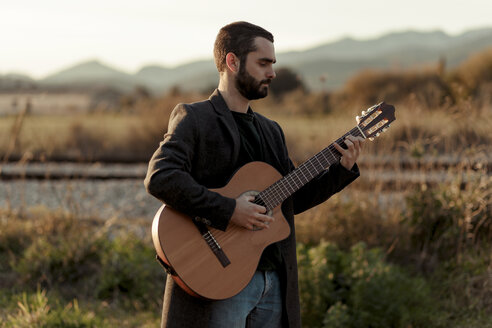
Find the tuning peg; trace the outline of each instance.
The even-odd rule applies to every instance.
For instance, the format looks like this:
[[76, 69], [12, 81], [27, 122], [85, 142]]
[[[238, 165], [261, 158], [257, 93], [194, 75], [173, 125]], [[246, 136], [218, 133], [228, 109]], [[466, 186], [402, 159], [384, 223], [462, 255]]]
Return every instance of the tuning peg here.
[[362, 113], [362, 116], [366, 116], [366, 111], [362, 111], [361, 115]]

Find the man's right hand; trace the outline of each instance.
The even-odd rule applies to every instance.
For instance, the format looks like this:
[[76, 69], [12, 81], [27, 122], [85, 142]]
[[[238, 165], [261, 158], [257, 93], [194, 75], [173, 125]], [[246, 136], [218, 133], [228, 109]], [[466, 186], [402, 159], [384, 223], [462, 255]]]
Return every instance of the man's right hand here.
[[256, 197], [249, 195], [240, 195], [236, 200], [236, 206], [230, 221], [237, 225], [245, 228], [249, 230], [254, 230], [258, 228], [269, 228], [268, 224], [274, 220], [274, 218], [266, 215], [266, 209], [264, 206], [258, 205], [252, 202]]

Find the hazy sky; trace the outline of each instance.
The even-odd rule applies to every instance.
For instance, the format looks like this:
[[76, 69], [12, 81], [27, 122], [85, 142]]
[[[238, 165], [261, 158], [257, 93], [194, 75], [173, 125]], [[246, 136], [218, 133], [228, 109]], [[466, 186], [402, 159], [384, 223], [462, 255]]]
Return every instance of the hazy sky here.
[[262, 26], [274, 34], [276, 51], [301, 50], [329, 41], [334, 41], [347, 36], [362, 39], [374, 38], [391, 31], [401, 31], [410, 29], [422, 31], [440, 29], [450, 34], [458, 34], [466, 30], [483, 27], [492, 27], [492, 0], [286, 0], [282, 1], [264, 0], [245, 0], [241, 1], [209, 0], [178, 1], [160, 0], [0, 0], [0, 74], [15, 72], [27, 74], [37, 78], [86, 60], [97, 59], [114, 67], [132, 73], [148, 63], [173, 66], [198, 59], [212, 58], [213, 42], [220, 27], [234, 21], [245, 20]]

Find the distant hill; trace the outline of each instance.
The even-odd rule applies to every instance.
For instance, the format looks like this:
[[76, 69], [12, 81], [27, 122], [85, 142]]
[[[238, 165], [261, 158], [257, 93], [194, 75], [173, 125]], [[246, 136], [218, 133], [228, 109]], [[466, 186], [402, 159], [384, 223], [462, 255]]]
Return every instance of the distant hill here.
[[83, 87], [89, 85], [94, 87], [103, 86], [113, 86], [120, 89], [126, 89], [131, 88], [137, 82], [133, 75], [125, 73], [108, 65], [104, 64], [97, 60], [91, 60], [62, 70], [56, 73], [52, 74], [40, 81], [44, 85], [52, 86], [63, 85], [71, 85], [75, 87]]
[[136, 73], [135, 76], [142, 84], [147, 86], [154, 90], [158, 91], [167, 89], [172, 87], [178, 85], [184, 89], [202, 89], [207, 87], [211, 84], [217, 84], [218, 80], [218, 74], [213, 60], [203, 60], [190, 63], [172, 68], [168, 68], [156, 65], [152, 66], [146, 66]]
[[[289, 67], [300, 75], [310, 89], [333, 89], [341, 87], [347, 80], [361, 69], [374, 68], [378, 69], [405, 68], [436, 64], [441, 59], [445, 60], [448, 68], [456, 66], [472, 54], [492, 46], [492, 28], [484, 28], [466, 32], [456, 36], [451, 36], [441, 31], [422, 32], [408, 31], [391, 33], [369, 40], [360, 40], [345, 38], [338, 41], [324, 44], [302, 51], [294, 51], [277, 54], [277, 67]], [[193, 62], [172, 68], [155, 65], [142, 67], [136, 74], [128, 74], [101, 62], [93, 60], [64, 69], [36, 82], [43, 86], [69, 85], [90, 87], [111, 86], [123, 91], [130, 90], [137, 85], [145, 86], [155, 92], [162, 92], [176, 85], [184, 89], [206, 89], [217, 84], [218, 76], [213, 59]]]
[[[408, 31], [388, 34], [376, 39], [366, 40], [357, 40], [346, 38], [332, 43], [326, 44], [300, 52], [291, 52], [278, 55], [278, 62], [295, 69], [304, 79], [311, 89], [327, 88], [331, 89], [340, 87], [348, 79], [359, 70], [370, 68], [380, 69], [417, 67], [438, 63], [441, 59], [445, 60], [448, 68], [455, 67], [471, 55], [492, 46], [492, 28], [466, 32], [457, 36], [450, 36], [441, 31], [425, 32]], [[319, 80], [322, 75], [325, 82]]]
[[0, 91], [6, 91], [8, 92], [20, 90], [26, 90], [33, 89], [37, 87], [36, 81], [28, 76], [19, 74], [8, 74], [4, 75], [0, 75]]

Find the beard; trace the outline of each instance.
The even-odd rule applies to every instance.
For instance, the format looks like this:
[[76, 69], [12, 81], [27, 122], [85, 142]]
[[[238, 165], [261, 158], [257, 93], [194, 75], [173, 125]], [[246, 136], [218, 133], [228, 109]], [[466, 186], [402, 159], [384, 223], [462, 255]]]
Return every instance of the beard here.
[[253, 76], [248, 73], [245, 68], [245, 65], [241, 65], [237, 76], [236, 77], [236, 87], [242, 96], [249, 100], [253, 100], [263, 98], [268, 95], [268, 85], [271, 81], [271, 79], [265, 79], [260, 81], [256, 80]]

